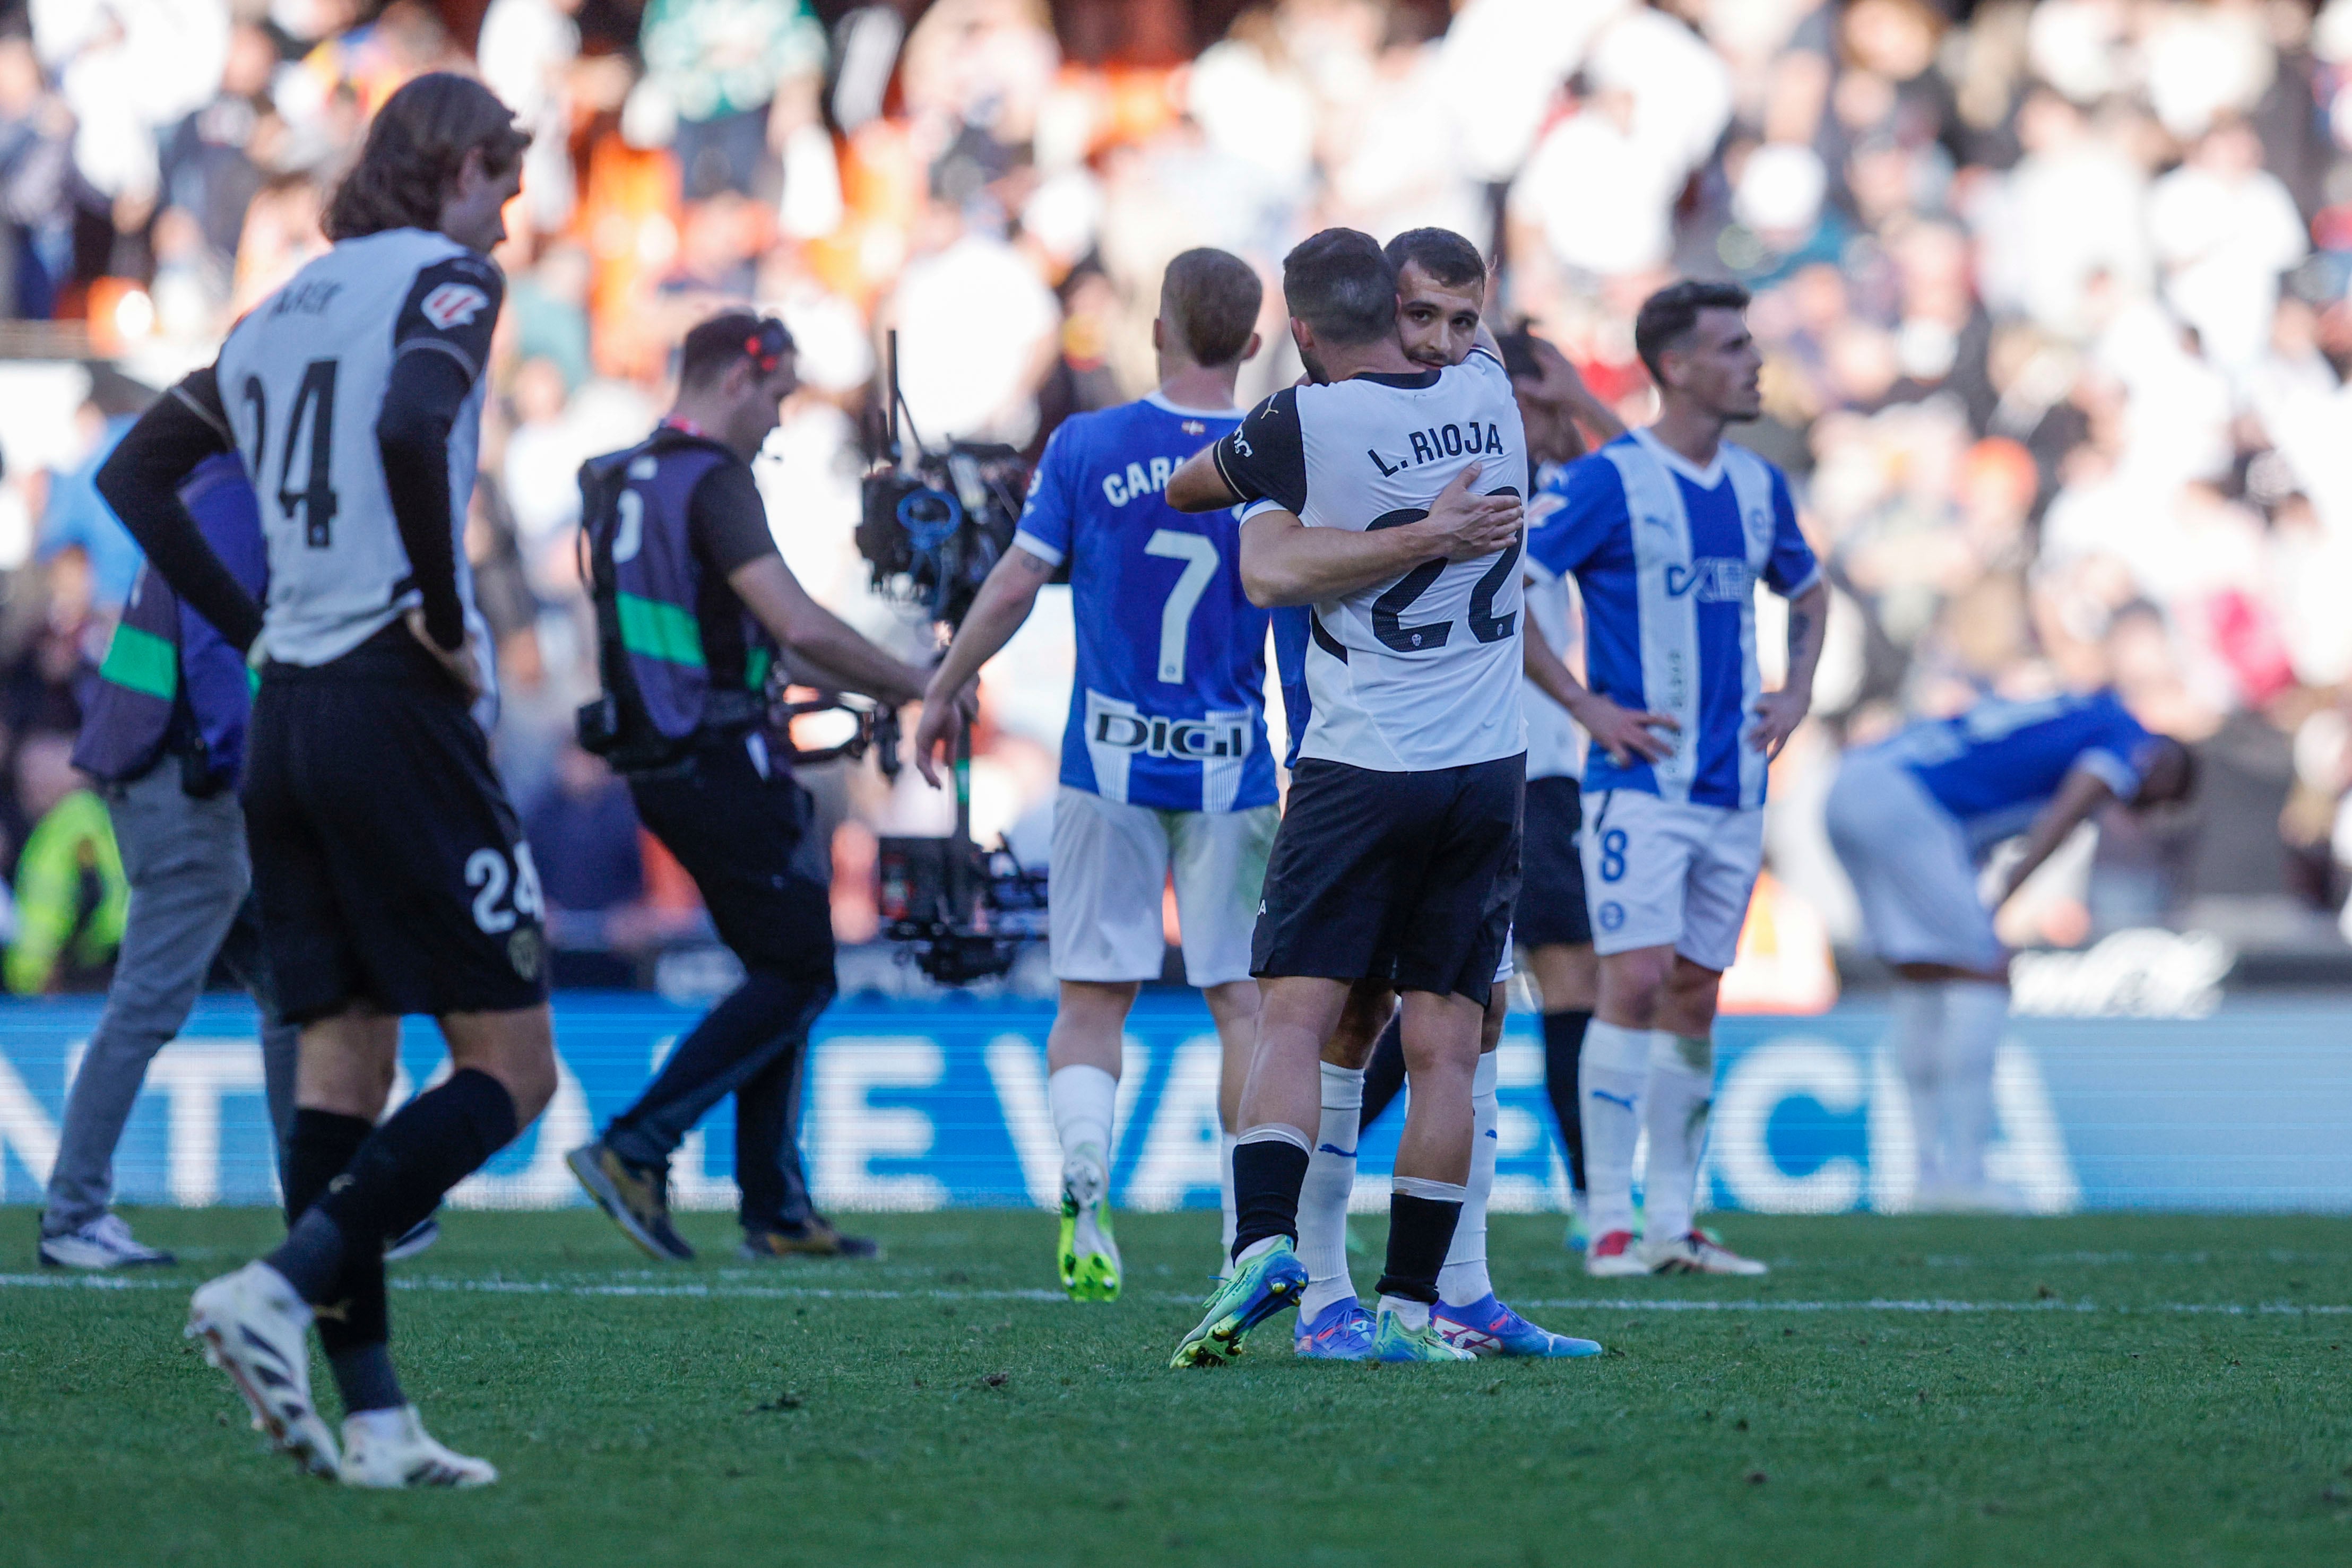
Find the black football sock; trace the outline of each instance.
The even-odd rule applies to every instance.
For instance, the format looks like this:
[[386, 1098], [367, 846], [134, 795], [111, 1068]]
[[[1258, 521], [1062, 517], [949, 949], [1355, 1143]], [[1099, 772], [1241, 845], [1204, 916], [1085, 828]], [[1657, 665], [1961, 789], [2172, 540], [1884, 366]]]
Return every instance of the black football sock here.
[[517, 1134], [518, 1121], [514, 1101], [505, 1086], [487, 1072], [467, 1068], [416, 1098], [374, 1131], [348, 1168], [349, 1180], [336, 1183], [289, 1240], [292, 1246], [315, 1216], [332, 1223], [352, 1249], [369, 1248], [380, 1254], [385, 1238], [401, 1234], [430, 1215], [448, 1190], [484, 1164]]
[[1406, 1072], [1401, 1032], [1402, 1009], [1393, 1014], [1376, 1042], [1366, 1069], [1360, 1128], [1369, 1128], [1405, 1087]]
[[[385, 1343], [381, 1340], [329, 1352], [330, 1366], [347, 1416], [371, 1410], [399, 1408], [406, 1404]], [[377, 1272], [380, 1294], [382, 1274], [380, 1266]]]
[[1589, 1010], [1565, 1010], [1542, 1014], [1547, 1094], [1554, 1111], [1565, 1155], [1570, 1189], [1580, 1194], [1585, 1190], [1583, 1136], [1580, 1110], [1580, 1066], [1582, 1043], [1592, 1016]]
[[1310, 1159], [1307, 1149], [1283, 1137], [1246, 1139], [1234, 1152], [1234, 1189], [1237, 1222], [1232, 1255], [1236, 1258], [1251, 1245], [1281, 1235], [1297, 1242], [1298, 1199]]
[[1376, 1293], [1434, 1305], [1440, 1299], [1438, 1281], [1462, 1208], [1461, 1202], [1426, 1197], [1402, 1192], [1392, 1192], [1386, 1270], [1376, 1285]]
[[287, 1140], [283, 1200], [289, 1228], [289, 1239], [266, 1260], [290, 1281], [306, 1302], [331, 1304], [341, 1299], [339, 1274], [344, 1250], [340, 1230], [324, 1220], [307, 1224], [310, 1210], [333, 1180], [346, 1169], [374, 1131], [367, 1119], [303, 1107], [296, 1112]]
[[[320, 1244], [315, 1250], [304, 1248], [299, 1268], [313, 1281], [331, 1252], [336, 1260], [331, 1276], [310, 1291], [289, 1271], [299, 1291], [313, 1303], [321, 1343], [331, 1360], [362, 1346], [382, 1346], [389, 1335], [381, 1249], [344, 1248], [339, 1228], [313, 1228], [310, 1238]], [[287, 1146], [286, 1206], [290, 1225], [298, 1227], [306, 1212], [349, 1166], [373, 1132], [373, 1124], [363, 1118], [304, 1108], [296, 1113]]]

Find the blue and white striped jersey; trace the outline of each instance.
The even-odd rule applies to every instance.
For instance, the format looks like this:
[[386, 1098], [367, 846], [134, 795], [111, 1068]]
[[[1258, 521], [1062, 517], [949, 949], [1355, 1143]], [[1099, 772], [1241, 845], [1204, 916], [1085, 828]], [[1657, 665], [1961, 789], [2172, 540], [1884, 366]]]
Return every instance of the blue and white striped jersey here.
[[1187, 515], [1169, 507], [1160, 495], [1174, 470], [1195, 451], [1236, 427], [1241, 413], [1181, 409], [1155, 393], [1138, 402], [1068, 419], [1052, 436], [1034, 476], [1014, 544], [1046, 561], [1070, 564], [1077, 664], [1063, 747], [1061, 783], [1117, 801], [1160, 810], [1227, 811], [1273, 804], [1278, 796], [1263, 718], [1267, 612], [1246, 601], [1238, 576], [1238, 524], [1231, 509]]
[[1787, 598], [1811, 588], [1820, 570], [1799, 528], [1787, 481], [1769, 463], [1741, 447], [1724, 442], [1713, 465], [1698, 469], [1641, 429], [1612, 442], [1549, 481], [1529, 510], [1529, 571], [1576, 578], [1585, 607], [1588, 685], [1624, 707], [1671, 714], [1682, 725], [1679, 733], [1656, 731], [1675, 747], [1664, 760], [1619, 767], [1602, 748], [1592, 747], [1583, 774], [1586, 790], [1633, 789], [1669, 800], [1733, 809], [1760, 809], [1765, 800], [1767, 758], [1747, 740], [1761, 689], [1756, 650], [1754, 589], [1759, 580]]
[[1915, 723], [1867, 752], [1900, 762], [1908, 768], [1940, 806], [1960, 822], [1979, 852], [2027, 828], [2073, 770], [2095, 773], [2123, 802], [2134, 800], [2140, 787], [2141, 750], [2152, 737], [2109, 689], [2085, 695], [2063, 694], [2029, 701], [1991, 700], [1952, 718]]

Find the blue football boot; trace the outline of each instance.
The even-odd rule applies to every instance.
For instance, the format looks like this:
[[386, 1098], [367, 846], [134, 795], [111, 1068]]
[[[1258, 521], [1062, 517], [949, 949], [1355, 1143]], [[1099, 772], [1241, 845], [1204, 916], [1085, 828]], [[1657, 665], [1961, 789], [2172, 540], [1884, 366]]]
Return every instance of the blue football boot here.
[[1528, 1322], [1490, 1292], [1478, 1301], [1461, 1306], [1441, 1302], [1433, 1312], [1433, 1323], [1449, 1344], [1480, 1357], [1538, 1358], [1580, 1358], [1601, 1355], [1603, 1347], [1596, 1342], [1554, 1333]]

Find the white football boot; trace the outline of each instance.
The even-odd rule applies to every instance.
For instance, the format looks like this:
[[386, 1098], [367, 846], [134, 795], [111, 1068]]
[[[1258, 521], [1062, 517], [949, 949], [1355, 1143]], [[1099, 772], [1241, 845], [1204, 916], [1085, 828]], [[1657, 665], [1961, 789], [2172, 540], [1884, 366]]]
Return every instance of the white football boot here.
[[1612, 1230], [1593, 1239], [1585, 1252], [1584, 1268], [1589, 1276], [1599, 1278], [1620, 1278], [1646, 1276], [1652, 1271], [1633, 1232], [1625, 1230]]
[[473, 1488], [492, 1484], [499, 1478], [496, 1468], [486, 1460], [457, 1454], [432, 1437], [424, 1428], [416, 1408], [410, 1404], [398, 1408], [363, 1411], [347, 1417], [342, 1427], [341, 1480], [348, 1485], [386, 1490], [428, 1487]]
[[253, 1425], [308, 1473], [330, 1479], [338, 1474], [339, 1461], [334, 1437], [310, 1400], [307, 1334], [313, 1314], [281, 1274], [258, 1260], [200, 1287], [192, 1298], [186, 1334], [203, 1343], [206, 1361], [227, 1375], [253, 1413]]
[[1680, 1237], [1643, 1243], [1638, 1254], [1649, 1271], [1655, 1274], [1694, 1273], [1748, 1277], [1767, 1275], [1770, 1270], [1766, 1263], [1738, 1255], [1695, 1229]]
[[58, 1235], [44, 1235], [39, 1240], [38, 1258], [42, 1266], [89, 1270], [103, 1270], [133, 1267], [171, 1267], [177, 1261], [172, 1253], [139, 1243], [124, 1220], [110, 1211], [74, 1230]]

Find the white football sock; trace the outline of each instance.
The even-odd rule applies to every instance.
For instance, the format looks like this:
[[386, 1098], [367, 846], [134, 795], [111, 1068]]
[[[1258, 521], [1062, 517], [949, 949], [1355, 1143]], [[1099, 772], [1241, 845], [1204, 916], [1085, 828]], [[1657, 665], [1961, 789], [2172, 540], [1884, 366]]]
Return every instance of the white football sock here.
[[1088, 1161], [1100, 1168], [1095, 1178], [1106, 1186], [1113, 1152], [1111, 1148], [1118, 1081], [1112, 1073], [1090, 1065], [1076, 1064], [1055, 1070], [1048, 1079], [1048, 1103], [1063, 1154], [1066, 1184], [1073, 1174], [1082, 1150], [1093, 1150]]
[[1365, 1071], [1321, 1063], [1321, 1108], [1318, 1133], [1301, 1189], [1298, 1209], [1297, 1253], [1310, 1278], [1299, 1302], [1300, 1323], [1308, 1323], [1331, 1303], [1355, 1295], [1348, 1264], [1346, 1244], [1347, 1216], [1356, 1172]]
[[1667, 1030], [1653, 1031], [1647, 1097], [1648, 1164], [1644, 1180], [1645, 1237], [1653, 1244], [1681, 1238], [1691, 1231], [1695, 1181], [1705, 1142], [1714, 1080], [1711, 1039], [1683, 1036]]
[[1906, 1088], [1916, 1155], [1915, 1201], [1930, 1198], [1944, 1185], [1942, 1039], [1946, 1029], [1946, 984], [1897, 980], [1892, 994], [1893, 1030], [1891, 1044]]
[[1223, 1220], [1221, 1240], [1219, 1274], [1223, 1272], [1226, 1260], [1230, 1259], [1237, 1230], [1237, 1213], [1232, 1157], [1238, 1142], [1236, 1134], [1226, 1133], [1220, 1135], [1220, 1193]]
[[1378, 1311], [1395, 1313], [1406, 1330], [1417, 1333], [1428, 1326], [1432, 1312], [1431, 1304], [1409, 1299], [1382, 1294], [1378, 1301]]
[[1487, 1209], [1496, 1175], [1497, 1148], [1496, 1054], [1490, 1052], [1480, 1055], [1473, 1082], [1474, 1143], [1468, 1184], [1451, 1245], [1439, 1278], [1441, 1300], [1457, 1306], [1474, 1304], [1493, 1292], [1486, 1258]]
[[1949, 1131], [1947, 1174], [1953, 1186], [1971, 1194], [1983, 1186], [1986, 1148], [1991, 1134], [1993, 1118], [1993, 1081], [1996, 1054], [2009, 1015], [2010, 995], [2007, 986], [1986, 981], [1954, 981], [1944, 986], [1946, 1023], [1941, 1055], [1945, 1107]]
[[1584, 1133], [1590, 1235], [1596, 1240], [1614, 1231], [1631, 1231], [1633, 1224], [1632, 1180], [1634, 1154], [1641, 1130], [1641, 1103], [1648, 1070], [1650, 1030], [1624, 1028], [1596, 1019], [1588, 1029], [1580, 1067], [1580, 1111]]

